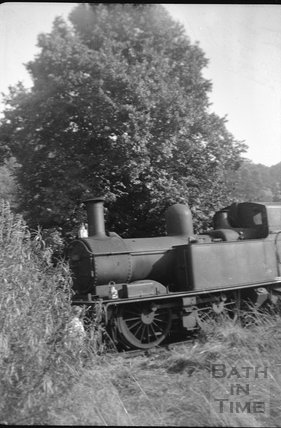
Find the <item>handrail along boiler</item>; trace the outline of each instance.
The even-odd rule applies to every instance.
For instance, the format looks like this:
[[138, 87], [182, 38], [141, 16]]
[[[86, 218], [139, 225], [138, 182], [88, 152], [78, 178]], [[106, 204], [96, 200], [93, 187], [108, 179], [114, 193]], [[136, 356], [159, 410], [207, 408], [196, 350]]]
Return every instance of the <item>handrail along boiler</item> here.
[[100, 299], [105, 310], [105, 323], [114, 340], [125, 347], [145, 349], [158, 345], [174, 331], [192, 331], [198, 329], [209, 312], [218, 313], [237, 307], [245, 298], [251, 298], [258, 307], [266, 301], [277, 302], [281, 289], [281, 205], [276, 203], [255, 203], [251, 202], [235, 203], [217, 212], [213, 218], [214, 228], [211, 232], [200, 235], [194, 235], [191, 211], [187, 205], [177, 204], [170, 206], [166, 212], [166, 236], [148, 238], [122, 239], [117, 233], [105, 233], [103, 197], [85, 200], [88, 219], [88, 237], [79, 238], [71, 243], [69, 250], [70, 266], [73, 274], [74, 304], [92, 306]]

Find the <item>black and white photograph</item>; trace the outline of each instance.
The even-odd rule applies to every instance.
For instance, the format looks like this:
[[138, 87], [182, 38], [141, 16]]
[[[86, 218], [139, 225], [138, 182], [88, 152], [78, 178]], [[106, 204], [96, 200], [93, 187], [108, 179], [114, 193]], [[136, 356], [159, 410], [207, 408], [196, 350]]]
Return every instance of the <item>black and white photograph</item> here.
[[281, 418], [281, 24], [281, 3], [250, 4], [7, 2], [0, 4], [0, 391], [0, 425], [99, 426], [279, 427]]

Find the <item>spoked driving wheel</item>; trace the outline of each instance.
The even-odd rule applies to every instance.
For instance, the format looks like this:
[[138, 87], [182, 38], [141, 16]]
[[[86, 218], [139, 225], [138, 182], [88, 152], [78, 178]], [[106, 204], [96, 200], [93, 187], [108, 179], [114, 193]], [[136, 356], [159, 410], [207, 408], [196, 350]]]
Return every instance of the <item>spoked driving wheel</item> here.
[[221, 323], [232, 320], [232, 322], [236, 321], [239, 313], [240, 301], [239, 295], [236, 293], [230, 294], [228, 296], [221, 294], [215, 298], [211, 299], [208, 303], [198, 309], [198, 319], [197, 319], [199, 327], [203, 329], [209, 328], [213, 328], [214, 324]]
[[117, 325], [118, 331], [121, 336], [121, 340], [132, 348], [139, 349], [148, 349], [158, 345], [165, 339], [169, 332], [171, 327], [172, 317], [171, 310], [153, 302], [146, 302], [144, 303], [138, 303], [122, 305], [119, 309], [117, 317]]

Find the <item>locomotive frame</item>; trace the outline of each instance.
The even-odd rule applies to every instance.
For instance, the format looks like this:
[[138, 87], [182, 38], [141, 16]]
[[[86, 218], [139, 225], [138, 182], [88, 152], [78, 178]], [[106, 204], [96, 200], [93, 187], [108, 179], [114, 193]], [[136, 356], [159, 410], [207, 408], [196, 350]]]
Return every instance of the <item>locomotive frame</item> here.
[[152, 238], [123, 239], [115, 233], [106, 234], [104, 220], [103, 198], [94, 198], [86, 201], [89, 236], [73, 241], [69, 249], [70, 266], [73, 273], [73, 287], [76, 293], [73, 298], [73, 304], [94, 307], [97, 301], [101, 301], [104, 311], [104, 323], [115, 343], [127, 348], [147, 349], [158, 345], [174, 332], [191, 332], [200, 329], [205, 316], [210, 312], [217, 314], [238, 309], [246, 299], [250, 299], [258, 309], [266, 301], [277, 303], [281, 290], [281, 205], [274, 203], [235, 203], [217, 212], [214, 217], [214, 228], [211, 232], [194, 236], [191, 212], [187, 205], [176, 204], [169, 207], [166, 213], [167, 236]]

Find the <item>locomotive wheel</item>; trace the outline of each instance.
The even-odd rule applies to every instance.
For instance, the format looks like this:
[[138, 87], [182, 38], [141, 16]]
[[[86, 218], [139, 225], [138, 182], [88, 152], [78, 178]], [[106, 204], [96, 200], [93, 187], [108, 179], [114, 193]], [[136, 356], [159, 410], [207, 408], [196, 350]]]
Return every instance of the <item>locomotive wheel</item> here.
[[224, 322], [228, 319], [232, 319], [234, 322], [237, 318], [239, 313], [240, 301], [240, 297], [237, 293], [227, 297], [223, 295], [220, 296], [220, 301], [216, 301], [210, 302], [206, 307], [201, 307], [198, 313], [198, 324], [202, 329], [212, 327], [213, 323], [219, 321]]
[[125, 305], [122, 305], [119, 309], [117, 317], [117, 327], [121, 336], [121, 340], [132, 348], [139, 349], [148, 349], [158, 345], [166, 338], [170, 330], [172, 321], [172, 314], [170, 309], [164, 308], [153, 303], [146, 302], [144, 303], [137, 303]]

